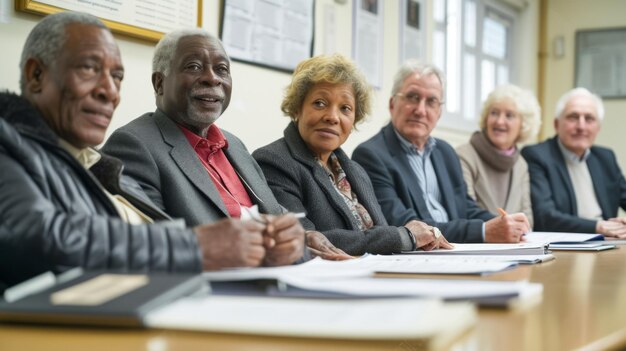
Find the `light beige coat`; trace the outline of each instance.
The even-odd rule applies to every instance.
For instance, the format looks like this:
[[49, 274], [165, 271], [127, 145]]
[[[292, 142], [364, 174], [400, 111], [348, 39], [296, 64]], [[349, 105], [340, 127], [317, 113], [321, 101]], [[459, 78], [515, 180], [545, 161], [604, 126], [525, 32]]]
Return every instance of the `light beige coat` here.
[[531, 200], [530, 195], [530, 185], [528, 168], [527, 164], [521, 155], [518, 158], [511, 171], [512, 175], [510, 186], [510, 192], [506, 204], [500, 204], [496, 203], [493, 189], [490, 185], [495, 177], [501, 176], [502, 173], [496, 171], [482, 160], [472, 145], [468, 143], [457, 148], [456, 150], [461, 162], [464, 178], [467, 185], [468, 195], [474, 199], [480, 207], [497, 214], [499, 206], [509, 213], [523, 212], [527, 217], [532, 228], [533, 225], [533, 217]]

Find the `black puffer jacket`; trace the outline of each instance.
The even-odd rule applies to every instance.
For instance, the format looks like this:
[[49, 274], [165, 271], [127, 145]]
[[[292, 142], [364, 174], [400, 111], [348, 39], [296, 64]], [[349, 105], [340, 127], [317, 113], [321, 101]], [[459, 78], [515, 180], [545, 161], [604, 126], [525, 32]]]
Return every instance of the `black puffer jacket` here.
[[146, 214], [157, 220], [169, 219], [167, 215], [151, 204], [139, 186], [129, 178], [121, 176], [122, 165], [119, 160], [105, 156], [88, 172], [67, 152], [58, 145], [58, 138], [29, 102], [14, 94], [0, 93], [0, 282], [10, 286], [45, 271], [61, 272], [75, 266], [98, 270], [135, 271], [196, 272], [201, 270], [201, 257], [193, 230], [169, 222], [141, 225], [130, 225], [120, 219], [113, 205], [101, 189], [103, 185], [110, 193], [122, 195]]

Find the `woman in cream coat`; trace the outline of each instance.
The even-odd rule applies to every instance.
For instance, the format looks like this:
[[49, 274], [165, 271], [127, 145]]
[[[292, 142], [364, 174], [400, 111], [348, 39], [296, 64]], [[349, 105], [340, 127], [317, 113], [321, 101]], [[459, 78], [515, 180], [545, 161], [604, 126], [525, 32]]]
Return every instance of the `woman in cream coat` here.
[[490, 93], [482, 107], [480, 122], [480, 131], [475, 132], [468, 143], [457, 148], [457, 152], [460, 158], [468, 193], [481, 207], [497, 214], [499, 207], [510, 213], [521, 212], [525, 213], [532, 227], [533, 221], [528, 166], [520, 154], [520, 145], [535, 138], [540, 124], [540, 106], [532, 93], [514, 85], [501, 85]]

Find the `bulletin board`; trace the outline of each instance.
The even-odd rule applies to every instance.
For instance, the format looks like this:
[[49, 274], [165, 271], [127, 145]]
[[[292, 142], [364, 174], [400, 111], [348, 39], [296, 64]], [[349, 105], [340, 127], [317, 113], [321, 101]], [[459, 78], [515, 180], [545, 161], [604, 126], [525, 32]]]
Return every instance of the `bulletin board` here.
[[222, 7], [220, 38], [226, 51], [231, 59], [278, 70], [288, 72], [292, 72], [300, 61], [312, 57], [314, 38], [314, 0], [261, 1], [223, 0]]
[[576, 32], [576, 53], [575, 86], [584, 87], [606, 99], [626, 99], [626, 28], [608, 28], [610, 29], [582, 30]]
[[77, 11], [89, 13], [100, 18], [112, 31], [138, 38], [156, 42], [166, 33], [177, 29], [189, 27], [202, 27], [202, 0], [95, 0], [83, 1], [61, 0], [15, 0], [16, 10], [45, 15], [65, 11]]

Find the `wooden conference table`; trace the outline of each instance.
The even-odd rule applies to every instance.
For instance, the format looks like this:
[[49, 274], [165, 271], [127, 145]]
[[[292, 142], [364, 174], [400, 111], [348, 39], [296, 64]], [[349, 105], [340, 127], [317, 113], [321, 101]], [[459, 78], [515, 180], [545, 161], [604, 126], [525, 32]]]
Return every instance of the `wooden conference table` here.
[[[530, 302], [509, 310], [479, 309], [477, 325], [445, 347], [452, 350], [568, 350], [581, 348], [591, 350], [626, 349], [626, 246], [621, 245], [617, 249], [597, 253], [575, 252], [555, 252], [557, 260], [537, 265], [519, 267], [513, 270], [477, 279], [502, 280], [527, 280], [544, 284], [542, 301]], [[410, 351], [424, 349], [424, 344], [407, 342], [368, 342], [286, 338], [155, 330], [123, 330], [50, 327], [37, 327], [0, 324], [0, 350], [86, 350], [90, 351], [131, 350], [163, 351], [168, 350], [252, 350], [258, 351], [340, 350], [383, 350]]]

